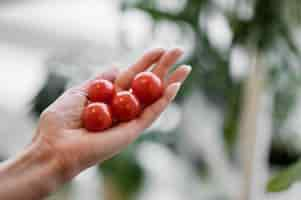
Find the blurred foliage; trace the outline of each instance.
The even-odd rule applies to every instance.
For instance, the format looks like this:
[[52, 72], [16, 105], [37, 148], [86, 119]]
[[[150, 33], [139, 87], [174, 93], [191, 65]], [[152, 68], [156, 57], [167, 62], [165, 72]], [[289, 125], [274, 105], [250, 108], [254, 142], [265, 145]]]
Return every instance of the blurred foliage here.
[[106, 161], [100, 165], [100, 169], [104, 174], [105, 177], [110, 177], [111, 180], [114, 184], [119, 190], [122, 194], [125, 200], [127, 199], [131, 199], [136, 192], [138, 192], [140, 185], [142, 181], [143, 175], [141, 167], [138, 164], [134, 156], [133, 146], [131, 146], [125, 151], [124, 151], [110, 160]]
[[270, 150], [270, 152], [272, 152], [269, 156], [269, 160], [268, 160], [271, 165], [278, 167], [286, 167], [297, 162], [300, 156], [298, 152], [295, 148], [292, 148], [288, 141], [283, 141], [276, 138], [273, 139], [273, 144]]
[[175, 143], [172, 138], [166, 135], [161, 134], [157, 131], [153, 131], [142, 135], [132, 144], [124, 151], [117, 155], [111, 159], [106, 161], [99, 166], [100, 170], [105, 176], [110, 178], [113, 182], [119, 189], [125, 199], [130, 199], [138, 192], [143, 181], [143, 170], [136, 160], [136, 151], [138, 146], [145, 141], [150, 141], [165, 144], [171, 148], [175, 150], [173, 144]]
[[37, 117], [52, 103], [63, 93], [67, 84], [67, 80], [66, 78], [61, 76], [54, 72], [49, 72], [47, 79], [45, 83], [42, 87], [39, 92], [33, 100], [32, 113]]
[[295, 74], [292, 70], [291, 72], [287, 66], [288, 65], [283, 65], [287, 67], [277, 68], [273, 68], [275, 69], [271, 70], [270, 77], [270, 81], [271, 85], [279, 85], [279, 88], [276, 89], [274, 93], [274, 99], [273, 118], [273, 122], [275, 129], [276, 130], [280, 130], [281, 126], [286, 120], [288, 116], [294, 107], [299, 89], [301, 85], [301, 77], [299, 74]]
[[272, 178], [269, 182], [267, 186], [267, 191], [272, 192], [280, 192], [284, 190], [287, 190], [292, 184], [298, 180], [301, 180], [301, 161], [298, 162], [290, 167], [286, 170], [278, 174]]

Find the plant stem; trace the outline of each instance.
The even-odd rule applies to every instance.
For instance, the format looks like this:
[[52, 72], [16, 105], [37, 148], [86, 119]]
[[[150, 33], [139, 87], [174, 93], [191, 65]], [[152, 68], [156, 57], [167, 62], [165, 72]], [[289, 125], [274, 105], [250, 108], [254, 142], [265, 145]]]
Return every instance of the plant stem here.
[[240, 135], [239, 141], [240, 159], [243, 170], [242, 191], [241, 190], [240, 200], [251, 200], [251, 194], [252, 182], [254, 159], [256, 142], [257, 138], [257, 126], [258, 114], [260, 110], [260, 98], [262, 94], [263, 90], [265, 75], [265, 68], [261, 64], [260, 59], [259, 52], [255, 51], [255, 54], [252, 53], [252, 64], [249, 75], [248, 79], [246, 80], [244, 97], [242, 107], [242, 111], [241, 115], [239, 131]]

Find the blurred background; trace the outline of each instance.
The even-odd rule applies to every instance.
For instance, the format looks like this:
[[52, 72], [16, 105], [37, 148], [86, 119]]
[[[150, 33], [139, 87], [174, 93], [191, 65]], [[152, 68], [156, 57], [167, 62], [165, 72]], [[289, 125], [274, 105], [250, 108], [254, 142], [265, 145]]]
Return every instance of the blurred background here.
[[1, 121], [0, 160], [4, 160], [18, 153], [31, 139], [40, 113], [67, 88], [89, 77], [94, 73], [108, 69], [113, 65], [123, 68], [127, 67], [147, 50], [156, 47], [170, 48], [179, 47], [183, 49], [186, 55], [177, 64], [187, 63], [193, 66], [192, 74], [183, 87], [178, 98], [154, 125], [141, 136], [138, 141], [119, 155], [97, 167], [90, 168], [48, 199], [53, 200], [83, 199], [96, 200], [180, 200], [184, 199], [197, 200], [283, 200], [293, 200], [301, 198], [301, 185], [297, 182], [301, 175], [301, 162], [298, 162], [301, 154], [301, 95], [301, 1], [295, 0], [115, 0], [0, 0], [0, 117]]

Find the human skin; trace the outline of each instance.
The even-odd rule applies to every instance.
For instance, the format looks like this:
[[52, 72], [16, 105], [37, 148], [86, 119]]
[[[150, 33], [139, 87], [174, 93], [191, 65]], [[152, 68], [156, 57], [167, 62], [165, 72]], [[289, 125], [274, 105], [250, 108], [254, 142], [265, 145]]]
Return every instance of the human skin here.
[[[70, 180], [84, 170], [92, 166], [110, 158], [121, 151], [134, 141], [140, 134], [153, 123], [174, 99], [182, 83], [187, 77], [191, 71], [191, 67], [183, 65], [179, 67], [169, 75], [168, 74], [171, 67], [183, 53], [180, 49], [175, 49], [167, 51], [163, 49], [155, 49], [145, 54], [133, 65], [124, 71], [120, 72], [115, 68], [68, 90], [43, 112], [40, 118], [35, 135], [31, 143], [16, 157], [0, 165], [0, 199], [11, 200], [29, 199], [34, 200], [42, 199], [58, 189], [62, 185]], [[87, 92], [89, 85], [93, 80], [106, 79], [114, 82], [118, 91], [128, 90], [135, 75], [141, 72], [147, 70], [154, 65], [156, 66], [151, 70], [164, 81], [165, 87], [165, 91], [162, 97], [153, 104], [147, 107], [138, 118], [128, 122], [119, 124], [114, 127], [99, 133], [90, 133], [83, 128], [81, 117], [83, 110], [87, 103]]]

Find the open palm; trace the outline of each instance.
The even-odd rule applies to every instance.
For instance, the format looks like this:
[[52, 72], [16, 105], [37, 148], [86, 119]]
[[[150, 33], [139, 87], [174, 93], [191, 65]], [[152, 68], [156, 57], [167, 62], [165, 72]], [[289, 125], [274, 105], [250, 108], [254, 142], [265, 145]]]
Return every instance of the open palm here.
[[[82, 170], [111, 157], [115, 154], [119, 152], [138, 137], [140, 133], [152, 124], [166, 108], [176, 95], [182, 82], [186, 79], [190, 71], [190, 67], [186, 66], [179, 66], [170, 76], [168, 73], [172, 65], [175, 64], [182, 53], [179, 49], [175, 49], [168, 51], [161, 49], [156, 49], [147, 53], [135, 64], [119, 74], [118, 69], [113, 69], [99, 75], [93, 79], [68, 90], [42, 113], [39, 124], [39, 128], [33, 142], [47, 149], [51, 154], [55, 155], [58, 165], [62, 170], [66, 179], [70, 179], [76, 175]], [[122, 123], [112, 128], [99, 133], [90, 133], [83, 128], [81, 120], [82, 112], [88, 101], [87, 96], [87, 89], [92, 81], [96, 79], [106, 79], [115, 82], [116, 90], [128, 90], [135, 75], [143, 71], [148, 70], [155, 64], [157, 65], [151, 70], [165, 82], [166, 87], [164, 95], [156, 102], [152, 105], [146, 108], [138, 118], [126, 123]]]

